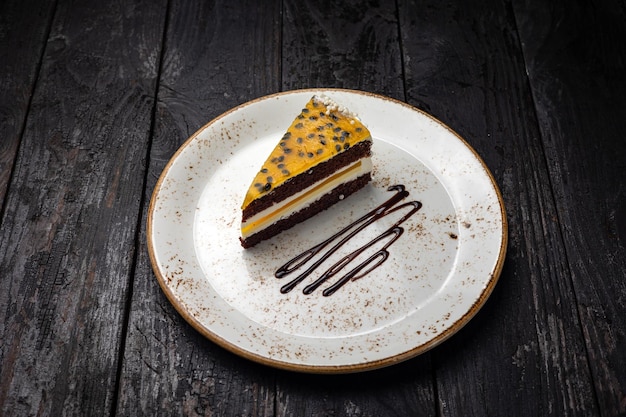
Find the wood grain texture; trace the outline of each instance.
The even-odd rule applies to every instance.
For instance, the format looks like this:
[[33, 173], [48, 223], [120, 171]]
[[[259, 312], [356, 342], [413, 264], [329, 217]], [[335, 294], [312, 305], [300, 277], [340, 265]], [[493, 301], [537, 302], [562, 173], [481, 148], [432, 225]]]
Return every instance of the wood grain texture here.
[[[509, 229], [509, 247], [504, 269], [497, 287], [484, 309], [466, 328], [435, 352], [434, 366], [436, 370], [441, 415], [495, 415], [503, 412], [508, 415], [589, 415], [597, 412], [576, 305], [560, 302], [574, 297], [563, 240], [556, 220], [556, 209], [546, 165], [512, 9], [507, 3], [497, 2], [466, 3], [458, 2], [434, 2], [427, 6], [409, 1], [401, 2], [400, 14], [406, 65], [405, 69], [408, 101], [428, 111], [460, 133], [485, 161], [500, 186], [508, 213]], [[528, 324], [524, 326], [510, 326], [520, 322]]]
[[548, 6], [540, 2], [514, 1], [515, 8], [542, 139], [557, 207], [555, 219], [561, 229], [566, 250], [566, 258], [572, 281], [585, 339], [585, 350], [593, 376], [595, 399], [602, 415], [626, 415], [626, 360], [623, 353], [626, 339], [626, 283], [624, 279], [626, 268], [626, 144], [624, 137], [626, 125], [626, 5], [621, 1], [583, 2], [553, 2]]
[[402, 71], [398, 33], [397, 10], [393, 2], [364, 1], [349, 0], [338, 3], [327, 0], [313, 2], [291, 1], [284, 1], [282, 84], [285, 90], [314, 87], [331, 87], [366, 90], [403, 100]]
[[58, 3], [16, 163], [0, 231], [0, 327], [1, 352], [0, 363], [0, 415], [96, 415], [110, 413], [115, 393], [118, 358], [144, 178], [146, 152], [157, 72], [148, 57], [159, 55], [164, 9], [162, 5], [127, 2], [114, 4], [62, 2]]
[[276, 416], [313, 416], [317, 417], [332, 416], [433, 416], [437, 415], [434, 401], [432, 373], [430, 355], [426, 354], [399, 365], [364, 373], [343, 375], [305, 375], [277, 373], [277, 397]]
[[[245, 0], [195, 4], [185, 1], [173, 2], [170, 8], [158, 97], [159, 102], [151, 148], [148, 180], [144, 197], [146, 204], [165, 165], [182, 143], [200, 127], [230, 108], [247, 101], [279, 90], [280, 24], [280, 2], [258, 2]], [[183, 415], [187, 416], [222, 415], [274, 416], [274, 371], [231, 354], [206, 339], [184, 321], [164, 295], [151, 269], [146, 246], [146, 214], [144, 210], [141, 235], [141, 249], [136, 268], [127, 340], [120, 387], [119, 415]]]
[[[29, 105], [33, 92], [47, 35], [50, 27], [54, 10], [54, 1], [43, 2], [39, 1], [28, 2], [20, 1], [6, 1], [0, 4], [0, 69], [0, 126], [0, 208], [4, 199], [21, 137]], [[39, 13], [32, 13], [36, 8]]]

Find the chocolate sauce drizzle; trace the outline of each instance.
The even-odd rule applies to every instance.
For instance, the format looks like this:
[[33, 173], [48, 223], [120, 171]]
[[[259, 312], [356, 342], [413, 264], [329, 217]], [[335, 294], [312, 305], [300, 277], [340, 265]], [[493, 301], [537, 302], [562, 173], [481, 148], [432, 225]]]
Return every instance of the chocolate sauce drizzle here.
[[288, 293], [312, 273], [343, 245], [372, 223], [394, 212], [410, 207], [409, 211], [387, 230], [369, 242], [344, 257], [328, 269], [317, 280], [303, 288], [303, 293], [310, 294], [325, 282], [336, 275], [367, 249], [379, 242], [388, 239], [382, 248], [367, 259], [352, 269], [323, 291], [323, 296], [330, 296], [349, 281], [360, 279], [384, 263], [389, 255], [388, 249], [403, 233], [405, 229], [399, 226], [422, 207], [421, 202], [417, 201], [408, 202], [395, 206], [410, 194], [403, 185], [395, 185], [388, 188], [388, 191], [396, 191], [395, 195], [379, 206], [329, 238], [298, 255], [279, 268], [275, 273], [275, 278], [283, 278], [302, 267], [317, 254], [336, 240], [341, 239], [303, 272], [291, 281], [281, 287], [281, 293]]

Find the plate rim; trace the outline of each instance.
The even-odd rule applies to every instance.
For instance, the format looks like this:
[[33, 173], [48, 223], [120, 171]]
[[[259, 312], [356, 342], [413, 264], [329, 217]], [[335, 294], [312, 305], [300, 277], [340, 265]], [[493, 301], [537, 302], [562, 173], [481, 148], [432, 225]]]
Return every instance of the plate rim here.
[[[508, 224], [504, 200], [500, 189], [493, 175], [482, 158], [468, 142], [446, 124], [428, 113], [403, 101], [376, 93], [353, 89], [320, 87], [289, 90], [265, 95], [240, 104], [218, 115], [198, 129], [180, 145], [165, 165], [152, 191], [148, 207], [146, 236], [148, 253], [152, 269], [162, 290], [168, 300], [187, 323], [206, 338], [221, 347], [239, 356], [255, 362], [275, 368], [306, 373], [325, 374], [352, 373], [377, 369], [396, 364], [418, 356], [441, 344], [462, 329], [478, 312], [489, 298], [498, 282], [504, 266], [508, 244]], [[419, 113], [444, 129], [453, 136], [470, 151], [482, 167], [492, 187], [498, 202], [502, 232], [500, 236], [500, 246], [497, 258], [483, 289], [468, 310], [456, 321], [426, 342], [405, 351], [383, 358], [360, 363], [339, 365], [307, 365], [269, 357], [247, 350], [230, 341], [203, 325], [176, 297], [159, 268], [154, 245], [154, 218], [156, 201], [162, 188], [163, 183], [173, 165], [183, 151], [205, 130], [231, 114], [251, 105], [268, 100], [299, 93], [319, 94], [325, 92], [334, 92], [364, 96], [397, 104], [411, 111]]]

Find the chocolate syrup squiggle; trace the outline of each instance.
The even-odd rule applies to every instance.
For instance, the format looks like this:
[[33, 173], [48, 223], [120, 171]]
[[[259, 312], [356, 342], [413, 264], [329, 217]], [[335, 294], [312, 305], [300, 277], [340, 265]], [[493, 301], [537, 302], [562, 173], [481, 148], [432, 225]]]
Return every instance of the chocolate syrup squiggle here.
[[395, 207], [394, 206], [410, 194], [405, 189], [404, 185], [395, 185], [388, 188], [388, 191], [397, 191], [395, 195], [379, 206], [326, 240], [296, 256], [278, 269], [275, 273], [276, 278], [283, 278], [303, 266], [312, 258], [337, 239], [342, 238], [302, 273], [281, 288], [281, 293], [288, 293], [306, 278], [335, 252], [353, 237], [374, 222], [385, 216], [407, 207], [412, 208], [391, 227], [371, 241], [345, 256], [326, 271], [314, 282], [306, 286], [302, 291], [306, 294], [310, 294], [326, 281], [337, 274], [368, 248], [385, 239], [391, 237], [389, 241], [378, 251], [343, 276], [339, 280], [323, 291], [323, 296], [330, 296], [350, 280], [354, 281], [363, 277], [384, 263], [389, 255], [388, 248], [403, 234], [404, 230], [400, 225], [421, 208], [422, 204], [418, 201], [407, 202]]

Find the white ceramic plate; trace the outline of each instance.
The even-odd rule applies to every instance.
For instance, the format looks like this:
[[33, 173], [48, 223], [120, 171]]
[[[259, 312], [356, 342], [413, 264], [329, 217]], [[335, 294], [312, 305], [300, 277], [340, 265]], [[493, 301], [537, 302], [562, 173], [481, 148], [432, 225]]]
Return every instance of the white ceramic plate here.
[[[507, 224], [502, 198], [489, 170], [467, 143], [439, 121], [408, 105], [385, 97], [356, 91], [328, 89], [291, 91], [248, 102], [216, 118], [188, 139], [170, 160], [156, 186], [149, 209], [148, 224], [149, 253], [156, 276], [165, 294], [184, 318], [210, 340], [242, 356], [275, 367], [315, 373], [352, 372], [390, 365], [417, 355], [447, 339], [471, 319], [488, 298], [501, 272], [507, 243]], [[374, 136], [373, 180], [370, 185], [319, 215], [247, 251], [239, 244], [240, 206], [250, 182], [277, 141], [310, 97], [322, 92], [359, 115]], [[389, 249], [391, 255], [382, 266], [361, 279], [348, 283], [333, 295], [325, 298], [320, 290], [306, 296], [299, 287], [285, 295], [278, 290], [290, 278], [276, 279], [273, 272], [295, 255], [320, 242], [391, 197], [388, 185], [403, 184], [411, 194], [406, 201], [419, 200], [424, 206], [403, 225], [406, 231]], [[371, 237], [390, 226], [384, 221], [369, 232]]]

